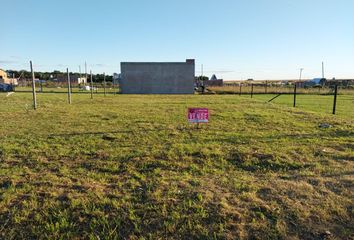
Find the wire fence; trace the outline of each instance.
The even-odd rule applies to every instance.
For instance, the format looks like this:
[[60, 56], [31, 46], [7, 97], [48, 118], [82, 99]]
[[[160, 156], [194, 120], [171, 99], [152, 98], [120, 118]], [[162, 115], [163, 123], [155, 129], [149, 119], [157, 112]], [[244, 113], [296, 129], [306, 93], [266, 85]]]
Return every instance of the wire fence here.
[[[320, 109], [327, 113], [337, 114], [338, 110], [341, 114], [347, 111], [354, 111], [354, 89], [353, 80], [337, 81], [332, 80], [330, 81], [325, 80], [319, 85], [306, 85], [310, 82], [272, 82], [268, 81], [255, 83], [251, 82], [242, 82], [226, 83], [222, 86], [207, 86], [205, 91], [203, 84], [203, 93], [212, 94], [236, 94], [240, 96], [247, 96], [267, 102], [277, 103], [294, 107], [302, 107], [309, 110]], [[95, 94], [115, 94], [119, 93], [119, 86], [113, 82], [94, 82], [92, 79], [92, 73], [90, 80], [86, 78], [86, 83], [79, 84], [70, 78], [69, 70], [67, 68], [67, 73], [66, 80], [60, 82], [35, 80], [31, 62], [32, 80], [28, 79], [20, 83], [20, 87], [16, 88], [15, 91], [20, 92], [33, 92], [33, 105], [36, 110], [36, 93], [68, 93], [68, 103], [71, 104], [71, 93], [86, 93], [91, 95], [91, 100]]]
[[208, 87], [206, 93], [211, 94], [232, 94], [256, 100], [260, 100], [269, 103], [279, 104], [290, 107], [324, 113], [336, 114], [344, 116], [352, 116], [354, 109], [354, 87], [350, 85], [345, 85], [338, 83], [323, 87], [316, 86], [314, 87], [304, 87], [298, 84], [288, 85], [282, 85], [274, 86], [270, 85], [266, 86], [262, 85], [249, 84], [226, 86], [222, 86]]

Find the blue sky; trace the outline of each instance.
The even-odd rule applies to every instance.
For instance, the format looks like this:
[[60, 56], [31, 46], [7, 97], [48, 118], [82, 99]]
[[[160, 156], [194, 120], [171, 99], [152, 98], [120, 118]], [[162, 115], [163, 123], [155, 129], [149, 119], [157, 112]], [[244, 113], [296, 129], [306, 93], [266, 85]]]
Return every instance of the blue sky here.
[[0, 25], [1, 29], [0, 44], [0, 68], [9, 69], [29, 69], [29, 60], [33, 60], [36, 71], [65, 70], [67, 66], [72, 71], [78, 71], [80, 65], [83, 70], [85, 59], [89, 69], [96, 73], [105, 72], [109, 74], [120, 71], [119, 67], [120, 61], [183, 61], [187, 58], [196, 58], [196, 75], [200, 74], [201, 64], [204, 64], [204, 73], [209, 76], [214, 73], [218, 76], [228, 80], [253, 78], [258, 79], [294, 79], [298, 78], [300, 68], [304, 68], [303, 78], [321, 77], [321, 62], [325, 61], [326, 78], [354, 78], [354, 0], [161, 0], [0, 0], [1, 12]]

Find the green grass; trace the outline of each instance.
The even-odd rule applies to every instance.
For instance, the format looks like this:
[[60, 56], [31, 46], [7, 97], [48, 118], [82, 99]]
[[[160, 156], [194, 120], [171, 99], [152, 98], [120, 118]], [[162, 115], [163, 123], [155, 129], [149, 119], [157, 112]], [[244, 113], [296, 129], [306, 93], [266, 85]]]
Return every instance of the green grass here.
[[[322, 95], [302, 94], [298, 94], [296, 100], [296, 107], [300, 109], [315, 112], [322, 114], [332, 114], [333, 109], [334, 97], [333, 95]], [[354, 119], [354, 91], [353, 94], [341, 94], [337, 96], [336, 115], [343, 118]], [[272, 104], [280, 104], [289, 107], [293, 107], [293, 102], [294, 98], [293, 95], [282, 95], [272, 101]], [[277, 95], [275, 94], [261, 94], [259, 95], [254, 95], [254, 99], [263, 101], [267, 102]]]
[[[38, 111], [31, 110], [31, 93], [16, 93], [8, 97], [1, 92], [0, 102], [0, 239], [220, 239], [320, 239], [326, 231], [330, 231], [335, 239], [353, 238], [354, 230], [353, 188], [354, 134], [353, 111], [347, 108], [348, 113], [332, 116], [301, 105], [300, 98], [298, 110], [288, 107], [286, 102], [282, 104], [266, 104], [262, 98], [251, 99], [234, 95], [112, 95], [108, 96], [96, 95], [92, 101], [87, 94], [73, 94], [73, 104], [68, 106], [66, 94], [38, 94]], [[187, 107], [208, 107], [211, 112], [211, 122], [198, 129], [186, 122]], [[327, 123], [332, 126], [327, 129], [318, 128], [320, 123]]]

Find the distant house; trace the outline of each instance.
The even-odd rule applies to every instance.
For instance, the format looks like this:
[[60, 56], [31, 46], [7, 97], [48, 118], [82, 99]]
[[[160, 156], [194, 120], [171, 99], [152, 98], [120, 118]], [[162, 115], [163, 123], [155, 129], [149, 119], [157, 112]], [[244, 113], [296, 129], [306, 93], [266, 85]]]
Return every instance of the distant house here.
[[1, 69], [0, 70], [0, 83], [7, 83], [8, 79], [7, 74], [7, 72]]
[[[79, 75], [80, 74], [71, 74], [70, 76], [70, 80], [71, 84], [85, 84], [83, 85], [87, 84], [87, 78]], [[65, 74], [58, 74], [56, 79], [57, 79], [58, 82], [65, 83], [67, 82], [67, 75]]]
[[211, 80], [204, 81], [204, 84], [207, 86], [223, 86], [223, 79], [218, 79], [215, 74], [209, 79]]
[[323, 86], [326, 80], [327, 79], [319, 78], [315, 78], [311, 80], [309, 80], [304, 82], [304, 87], [310, 87], [319, 86]]
[[87, 79], [86, 77], [82, 77], [81, 75], [81, 77], [78, 75], [72, 75], [74, 76], [70, 76], [71, 81], [78, 84], [87, 84]]
[[0, 69], [0, 83], [6, 84], [17, 85], [18, 85], [18, 80], [15, 78], [9, 78], [7, 72], [4, 70]]

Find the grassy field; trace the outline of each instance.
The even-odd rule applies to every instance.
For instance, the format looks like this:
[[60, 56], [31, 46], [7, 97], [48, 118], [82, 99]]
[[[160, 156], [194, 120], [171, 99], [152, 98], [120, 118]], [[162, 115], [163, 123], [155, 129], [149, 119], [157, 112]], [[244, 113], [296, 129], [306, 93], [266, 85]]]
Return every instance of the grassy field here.
[[[310, 88], [305, 89], [300, 87], [297, 91], [298, 93], [296, 99], [296, 107], [300, 109], [326, 114], [332, 114], [334, 98], [333, 91], [327, 88], [320, 89]], [[282, 95], [272, 101], [272, 104], [279, 104], [290, 107], [293, 107], [293, 87], [268, 87], [268, 94], [264, 94], [264, 87], [255, 85], [253, 99], [267, 102], [282, 92]], [[354, 89], [338, 89], [339, 93], [337, 99], [336, 113], [338, 116], [353, 119], [354, 117]], [[235, 94], [239, 95], [239, 87], [235, 86], [227, 86], [223, 87], [211, 87], [210, 90], [218, 94]], [[251, 98], [251, 86], [242, 86], [241, 96], [245, 98]]]
[[[281, 97], [272, 104], [264, 103], [269, 96], [241, 97], [234, 95], [110, 95], [106, 97], [97, 94], [91, 101], [88, 94], [73, 94], [73, 105], [68, 105], [66, 94], [38, 94], [38, 111], [31, 110], [31, 93], [15, 93], [8, 97], [1, 92], [0, 100], [0, 239], [278, 239], [354, 239], [354, 233], [354, 184], [354, 113], [352, 100], [334, 116], [311, 107], [299, 98], [299, 108], [293, 110], [286, 97]], [[186, 122], [187, 107], [208, 107], [211, 112], [211, 122], [198, 129]], [[318, 127], [324, 123], [329, 124], [329, 128]], [[313, 98], [308, 98], [307, 103], [314, 102]]]
[[[298, 109], [311, 111], [326, 115], [328, 114], [332, 114], [333, 109], [334, 95], [322, 95], [302, 94], [298, 94], [296, 100], [296, 106]], [[343, 118], [354, 119], [354, 91], [353, 94], [342, 94], [337, 96], [336, 116]], [[289, 107], [293, 107], [293, 95], [282, 95], [272, 101], [272, 104], [280, 104]], [[267, 102], [277, 95], [275, 94], [261, 94], [259, 95], [253, 95], [254, 99], [262, 101]]]

